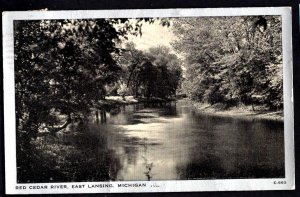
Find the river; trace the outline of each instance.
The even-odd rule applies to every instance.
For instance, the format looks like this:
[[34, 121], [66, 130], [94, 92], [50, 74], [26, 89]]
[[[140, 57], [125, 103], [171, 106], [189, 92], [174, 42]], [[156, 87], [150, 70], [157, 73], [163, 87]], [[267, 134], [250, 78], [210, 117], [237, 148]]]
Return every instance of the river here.
[[163, 105], [151, 104], [139, 104], [123, 106], [116, 110], [102, 114], [102, 121], [97, 120], [96, 116], [92, 116], [91, 126], [94, 132], [101, 132], [102, 129], [108, 130], [107, 135], [107, 146], [114, 154], [110, 156], [115, 158], [119, 162], [111, 167], [114, 172], [111, 179], [116, 181], [145, 180], [167, 180], [206, 179], [247, 178], [261, 178], [284, 177], [284, 140], [283, 123], [274, 121], [225, 117], [220, 117], [206, 114], [196, 113], [195, 109], [190, 103], [178, 101], [180, 102], [171, 102]]

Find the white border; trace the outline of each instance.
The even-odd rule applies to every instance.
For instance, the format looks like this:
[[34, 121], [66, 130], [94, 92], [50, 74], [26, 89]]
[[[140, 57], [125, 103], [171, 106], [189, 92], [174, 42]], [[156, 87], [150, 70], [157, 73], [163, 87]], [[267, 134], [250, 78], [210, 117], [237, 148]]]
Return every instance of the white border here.
[[[4, 121], [5, 143], [5, 158], [6, 190], [6, 194], [27, 194], [50, 193], [107, 193], [111, 192], [115, 193], [126, 192], [169, 192], [192, 191], [215, 191], [238, 190], [290, 190], [295, 189], [294, 139], [293, 83], [292, 50], [292, 33], [291, 8], [287, 7], [266, 7], [262, 8], [217, 8], [195, 9], [161, 9], [129, 10], [106, 10], [90, 11], [86, 10], [74, 11], [34, 11], [2, 12], [3, 22], [3, 59], [4, 93]], [[116, 182], [97, 182], [100, 183], [109, 183], [113, 184], [113, 188], [92, 189], [88, 189], [88, 184], [97, 184], [96, 182], [90, 183], [86, 182], [74, 183], [19, 184], [16, 181], [16, 138], [15, 111], [14, 66], [13, 27], [13, 20], [63, 19], [96, 18], [126, 18], [149, 17], [188, 17], [211, 16], [245, 16], [248, 15], [278, 15], [282, 16], [283, 57], [284, 93], [284, 122], [285, 154], [285, 170], [286, 178], [280, 179], [237, 179], [215, 180], [185, 180], [163, 181], [154, 181], [146, 182], [138, 181], [132, 182], [128, 181]], [[68, 189], [49, 189], [45, 190], [41, 189], [30, 190], [29, 185], [49, 185], [67, 185]], [[146, 183], [146, 187], [117, 187], [121, 183]], [[74, 184], [85, 185], [85, 189], [71, 189]], [[281, 180], [286, 181], [286, 184], [274, 184], [274, 181], [279, 181]], [[15, 189], [16, 186], [26, 186], [26, 190]]]

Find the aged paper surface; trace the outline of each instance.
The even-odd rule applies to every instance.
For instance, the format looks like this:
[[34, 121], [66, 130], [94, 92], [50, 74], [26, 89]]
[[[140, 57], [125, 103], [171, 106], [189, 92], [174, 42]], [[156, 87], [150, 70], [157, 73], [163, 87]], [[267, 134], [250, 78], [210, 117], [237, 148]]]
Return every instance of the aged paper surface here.
[[159, 9], [150, 10], [47, 11], [3, 12], [4, 102], [6, 194], [68, 193], [174, 192], [193, 191], [260, 190], [290, 190], [295, 188], [294, 173], [294, 130], [292, 83], [292, 40], [291, 9], [286, 7], [264, 8]]

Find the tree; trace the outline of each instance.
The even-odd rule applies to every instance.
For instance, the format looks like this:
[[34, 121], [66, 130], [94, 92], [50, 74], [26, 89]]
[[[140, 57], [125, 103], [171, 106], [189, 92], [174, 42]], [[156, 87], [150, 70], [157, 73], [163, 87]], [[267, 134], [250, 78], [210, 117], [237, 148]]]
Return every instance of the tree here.
[[181, 78], [181, 74], [182, 70], [181, 67], [181, 63], [177, 56], [176, 55], [171, 53], [169, 48], [163, 46], [159, 46], [155, 48], [150, 48], [148, 53], [147, 54], [151, 62], [155, 65], [156, 65], [157, 73], [157, 78], [154, 84], [152, 85], [156, 88], [156, 92], [155, 96], [162, 98], [171, 97], [169, 96], [175, 95]]
[[[130, 43], [126, 43], [125, 47], [124, 52], [121, 57], [120, 60], [122, 67], [123, 74], [122, 75], [120, 84], [122, 85], [123, 83], [126, 84], [126, 89], [128, 89], [129, 93], [130, 95], [130, 93], [136, 97], [138, 97], [140, 93], [139, 86], [140, 88], [142, 78], [141, 80], [140, 75], [140, 71], [143, 67], [143, 62], [147, 59], [142, 51], [138, 50], [135, 48], [135, 44], [132, 42], [128, 42]], [[119, 87], [122, 88], [122, 86]]]
[[[274, 103], [281, 103], [282, 99], [282, 92], [278, 84], [282, 84], [282, 80], [275, 74], [282, 70], [282, 63], [281, 58], [282, 54], [281, 47], [281, 19], [277, 16], [251, 16], [247, 17], [224, 17], [182, 18], [173, 20], [173, 30], [179, 39], [173, 43], [178, 52], [182, 52], [186, 56], [187, 74], [186, 79], [194, 88], [187, 93], [194, 99], [195, 99], [213, 104], [218, 102], [222, 102], [229, 105], [238, 103], [251, 104], [259, 97], [260, 104], [267, 104], [270, 108], [274, 107]], [[274, 91], [274, 86], [271, 81], [276, 76], [278, 80], [276, 82], [278, 91]], [[273, 64], [277, 65], [273, 70], [268, 68]]]
[[181, 72], [180, 61], [176, 55], [172, 54], [168, 48], [159, 46], [160, 47], [151, 48], [145, 52], [135, 49], [134, 43], [128, 43], [124, 50], [126, 51], [123, 55], [123, 66], [124, 76], [123, 81], [126, 81], [127, 87], [130, 91], [135, 97], [144, 97], [148, 98], [154, 97], [163, 98], [167, 98], [176, 94], [177, 87], [181, 78]]
[[[65, 128], [72, 120], [84, 119], [87, 115], [91, 107], [106, 95], [105, 86], [118, 81], [121, 73], [121, 68], [117, 61], [117, 58], [122, 50], [118, 45], [126, 35], [132, 33], [137, 35], [141, 27], [139, 24], [143, 19], [136, 20], [135, 24], [127, 19], [79, 19], [77, 20], [52, 20], [30, 21], [15, 21], [15, 64], [16, 113], [18, 132], [22, 140], [27, 139], [35, 138], [38, 132], [45, 129], [53, 133]], [[151, 21], [151, 19], [144, 19], [147, 21]], [[65, 116], [64, 121], [61, 117]]]

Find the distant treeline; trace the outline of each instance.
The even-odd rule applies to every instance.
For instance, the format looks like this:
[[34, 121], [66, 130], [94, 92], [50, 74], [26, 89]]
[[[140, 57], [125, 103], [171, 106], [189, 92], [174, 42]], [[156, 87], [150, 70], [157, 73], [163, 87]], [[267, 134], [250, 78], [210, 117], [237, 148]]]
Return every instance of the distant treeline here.
[[170, 53], [169, 48], [160, 46], [143, 51], [135, 49], [134, 43], [127, 43], [124, 52], [122, 56], [120, 56], [120, 60], [122, 67], [122, 75], [117, 86], [117, 94], [122, 95], [132, 95], [136, 97], [142, 97], [149, 98], [153, 97], [165, 99], [176, 95], [176, 91], [180, 83], [181, 79], [182, 70], [181, 69], [181, 62], [175, 54]]
[[249, 16], [247, 17], [212, 17], [190, 18], [179, 18], [173, 21], [173, 31], [179, 38], [174, 45], [178, 52], [183, 53], [186, 57], [185, 65], [186, 69], [181, 91], [194, 100], [211, 103], [223, 103], [229, 106], [235, 106], [241, 104], [249, 105], [252, 104], [264, 105], [270, 109], [279, 109], [283, 107], [282, 44], [282, 37], [281, 18], [278, 16]]

